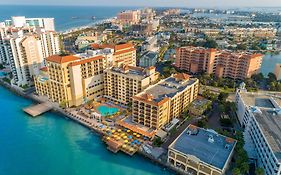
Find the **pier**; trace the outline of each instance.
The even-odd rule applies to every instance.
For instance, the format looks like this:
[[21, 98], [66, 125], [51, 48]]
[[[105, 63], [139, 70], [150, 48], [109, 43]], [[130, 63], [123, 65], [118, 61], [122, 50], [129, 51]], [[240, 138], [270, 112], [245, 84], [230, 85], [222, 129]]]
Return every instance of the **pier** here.
[[37, 104], [36, 105], [32, 105], [23, 109], [23, 111], [30, 115], [30, 116], [35, 117], [40, 115], [51, 110], [52, 110], [53, 107], [52, 107], [51, 103], [47, 102], [43, 103]]

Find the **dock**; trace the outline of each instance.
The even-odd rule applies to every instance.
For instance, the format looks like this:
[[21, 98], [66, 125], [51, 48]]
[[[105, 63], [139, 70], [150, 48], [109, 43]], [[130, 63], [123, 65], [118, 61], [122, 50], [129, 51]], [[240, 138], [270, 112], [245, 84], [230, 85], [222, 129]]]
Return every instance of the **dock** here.
[[52, 110], [53, 107], [52, 106], [49, 102], [44, 102], [46, 103], [35, 104], [37, 105], [32, 105], [23, 109], [23, 111], [30, 115], [30, 116], [35, 117], [40, 115], [51, 110]]

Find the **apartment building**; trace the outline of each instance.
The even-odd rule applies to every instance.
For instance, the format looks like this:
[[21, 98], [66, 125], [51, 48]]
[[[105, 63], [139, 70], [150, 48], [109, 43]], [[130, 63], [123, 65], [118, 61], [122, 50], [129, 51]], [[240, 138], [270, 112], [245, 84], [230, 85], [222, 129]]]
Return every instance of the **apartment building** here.
[[241, 79], [242, 80], [246, 78], [250, 78], [254, 74], [258, 73], [261, 66], [262, 56], [261, 54], [255, 54], [244, 52], [238, 52], [234, 53], [226, 50], [222, 50], [210, 49], [199, 47], [185, 46], [187, 47], [182, 47], [177, 49], [176, 54], [176, 62], [175, 66], [182, 70], [185, 70], [191, 73], [201, 73], [214, 74], [218, 77], [237, 79]]
[[46, 57], [47, 67], [42, 70], [40, 75], [35, 78], [35, 83], [36, 91], [39, 95], [46, 96], [52, 101], [60, 104], [64, 103], [67, 107], [74, 106], [78, 106], [86, 102], [97, 98], [102, 97], [104, 87], [103, 74], [106, 64], [105, 57], [103, 56], [81, 57], [81, 55], [77, 55], [63, 56], [55, 55], [47, 58]]
[[39, 69], [44, 66], [44, 58], [56, 54], [60, 52], [59, 38], [56, 32], [50, 30], [53, 29], [52, 24], [53, 19], [43, 18], [45, 19], [38, 18], [34, 18], [30, 19], [23, 17], [12, 17], [12, 20], [7, 20], [4, 22], [0, 23], [0, 63], [3, 64], [9, 65], [13, 76], [12, 84], [20, 86], [33, 83], [33, 77], [39, 73]]
[[140, 11], [136, 10], [126, 10], [128, 11], [124, 11], [119, 13], [118, 12], [117, 19], [121, 24], [126, 25], [131, 24], [135, 24], [139, 23], [141, 16]]
[[27, 27], [43, 28], [47, 31], [55, 31], [54, 18], [27, 18], [24, 16], [12, 16], [11, 19], [7, 20], [4, 21], [0, 23], [0, 25], [7, 27], [16, 27], [14, 28]]
[[169, 122], [174, 118], [178, 117], [187, 107], [193, 100], [197, 98], [199, 83], [198, 79], [192, 78], [188, 75], [183, 73], [179, 73], [160, 81], [156, 84], [149, 87], [142, 92], [132, 97], [132, 108], [133, 122], [138, 123], [147, 127], [155, 129], [159, 129]]
[[281, 80], [281, 64], [276, 64], [275, 66], [274, 73], [277, 79], [277, 80]]
[[245, 143], [244, 147], [247, 152], [250, 159], [256, 162], [257, 166], [263, 168], [266, 175], [281, 175], [281, 158], [280, 154], [281, 150], [281, 131], [280, 127], [281, 121], [281, 93], [259, 93], [247, 92], [243, 83], [236, 93], [237, 115], [240, 123], [244, 129], [244, 137]]
[[115, 67], [105, 70], [104, 79], [105, 86], [104, 87], [104, 97], [108, 99], [113, 102], [118, 103], [125, 105], [126, 105], [132, 101], [131, 97], [139, 93], [149, 86], [157, 81], [159, 76], [159, 73], [155, 71], [155, 67], [149, 67], [145, 69], [143, 68], [124, 65], [126, 66], [119, 67]]
[[189, 125], [170, 145], [168, 148], [168, 163], [178, 169], [187, 174], [196, 175], [223, 175], [227, 170], [233, 154], [237, 141], [231, 138], [221, 135], [217, 133], [213, 130], [201, 128], [193, 125]]
[[112, 54], [112, 66], [113, 66], [127, 65], [136, 66], [136, 49], [135, 49], [133, 44], [129, 43], [124, 43], [126, 44], [109, 45], [105, 44], [98, 45], [100, 44], [93, 44], [92, 43], [91, 48], [97, 52], [107, 52], [107, 56], [108, 55]]

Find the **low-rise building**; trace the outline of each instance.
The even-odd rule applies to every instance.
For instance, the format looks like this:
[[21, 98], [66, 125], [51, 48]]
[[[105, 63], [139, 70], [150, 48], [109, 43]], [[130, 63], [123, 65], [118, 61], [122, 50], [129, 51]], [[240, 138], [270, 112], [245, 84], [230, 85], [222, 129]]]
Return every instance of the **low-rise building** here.
[[256, 166], [263, 168], [265, 172], [265, 175], [279, 175], [281, 172], [281, 131], [280, 127], [281, 123], [281, 93], [269, 93], [271, 92], [259, 93], [247, 92], [245, 85], [241, 85], [236, 94], [237, 115], [240, 123], [244, 130], [244, 137], [245, 143], [244, 147], [247, 152], [249, 158], [258, 164]]
[[187, 107], [193, 100], [197, 98], [198, 92], [199, 82], [197, 78], [192, 78], [188, 75], [183, 73], [179, 73], [160, 81], [156, 84], [149, 87], [142, 92], [132, 97], [133, 100], [132, 107], [133, 122], [138, 123], [150, 128], [159, 129], [169, 122], [174, 118], [177, 118]]
[[156, 66], [154, 65], [157, 63], [158, 59], [158, 54], [155, 52], [148, 52], [142, 56], [139, 60], [139, 66], [144, 67]]
[[237, 141], [233, 139], [219, 134], [212, 130], [197, 127], [193, 125], [189, 125], [174, 141], [168, 148], [168, 163], [187, 174], [198, 175], [223, 175], [227, 170], [233, 154]]
[[132, 101], [131, 97], [139, 93], [149, 86], [157, 81], [159, 76], [159, 73], [155, 71], [155, 67], [149, 67], [145, 69], [143, 68], [124, 65], [125, 66], [119, 67], [115, 67], [105, 70], [104, 80], [105, 84], [104, 97], [115, 103], [120, 103], [126, 105]]
[[211, 101], [206, 99], [197, 99], [193, 101], [188, 108], [189, 112], [190, 115], [195, 116], [199, 116], [203, 115], [203, 114], [208, 108], [211, 104]]

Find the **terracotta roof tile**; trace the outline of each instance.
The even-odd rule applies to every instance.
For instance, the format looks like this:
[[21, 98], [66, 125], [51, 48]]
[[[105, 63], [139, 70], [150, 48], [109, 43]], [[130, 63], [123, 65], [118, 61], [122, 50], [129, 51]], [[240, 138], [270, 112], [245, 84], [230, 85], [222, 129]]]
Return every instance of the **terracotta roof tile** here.
[[69, 62], [79, 60], [79, 58], [72, 55], [66, 56], [52, 55], [54, 56], [47, 57], [46, 60], [50, 62], [60, 63], [58, 64], [60, 64]]
[[116, 52], [119, 50], [128, 49], [134, 47], [134, 45], [130, 43], [126, 43], [124, 44], [120, 44], [115, 46], [115, 48], [114, 48]]
[[96, 57], [89, 58], [74, 62], [70, 63], [69, 67], [70, 66], [74, 66], [83, 64], [93, 61], [103, 59], [105, 58], [102, 56], [94, 56]]

